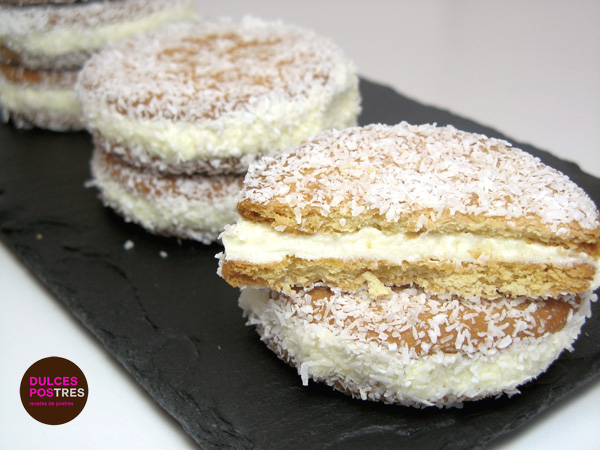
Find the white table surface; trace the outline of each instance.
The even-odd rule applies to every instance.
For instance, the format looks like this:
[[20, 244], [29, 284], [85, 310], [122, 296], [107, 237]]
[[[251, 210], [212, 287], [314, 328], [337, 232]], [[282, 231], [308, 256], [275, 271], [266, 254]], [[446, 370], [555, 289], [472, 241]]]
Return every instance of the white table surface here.
[[[600, 177], [600, 1], [509, 0], [499, 1], [402, 0], [343, 1], [198, 1], [198, 8], [205, 17], [251, 15], [271, 19], [279, 19], [316, 30], [336, 41], [357, 64], [360, 74], [369, 80], [385, 84], [420, 102], [444, 108], [497, 129], [515, 140], [528, 143], [580, 164], [587, 172]], [[2, 243], [0, 246], [0, 449], [60, 448], [177, 449], [198, 448], [179, 426], [133, 380], [91, 334], [33, 277]], [[91, 390], [84, 412], [72, 422], [54, 427], [33, 421], [21, 405], [18, 391], [22, 375], [33, 362], [55, 354], [74, 361], [85, 373]], [[600, 382], [595, 382], [578, 394], [573, 395], [516, 434], [493, 445], [498, 449], [600, 449]]]

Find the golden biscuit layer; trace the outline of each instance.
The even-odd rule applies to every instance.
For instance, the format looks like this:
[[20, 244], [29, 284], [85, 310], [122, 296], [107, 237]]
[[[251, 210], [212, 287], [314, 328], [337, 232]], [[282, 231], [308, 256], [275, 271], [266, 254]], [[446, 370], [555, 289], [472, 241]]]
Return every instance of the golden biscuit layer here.
[[303, 286], [319, 281], [348, 290], [357, 290], [366, 284], [376, 298], [390, 294], [388, 286], [416, 285], [438, 294], [450, 292], [468, 296], [482, 296], [493, 299], [502, 296], [552, 297], [568, 292], [587, 292], [593, 282], [597, 267], [588, 263], [570, 267], [553, 266], [549, 264], [534, 264], [510, 262], [493, 262], [483, 265], [475, 263], [456, 264], [451, 262], [426, 261], [415, 263], [393, 264], [385, 261], [322, 259], [309, 261], [293, 257], [288, 257], [279, 262], [256, 264], [232, 260], [225, 261], [220, 268], [222, 276], [234, 287], [254, 286], [259, 287], [265, 286], [275, 290], [288, 292], [295, 286]]
[[3, 78], [9, 82], [22, 85], [31, 86], [42, 86], [47, 85], [54, 86], [71, 87], [75, 84], [78, 74], [78, 70], [68, 71], [36, 70], [27, 69], [26, 67], [16, 65], [0, 64], [0, 72]]
[[[561, 173], [545, 165], [538, 159], [499, 140], [446, 127], [402, 123], [395, 126], [376, 125], [324, 132], [314, 139], [276, 158], [265, 158], [249, 170], [238, 210], [243, 219], [223, 233], [225, 252], [221, 259], [221, 271], [226, 280], [237, 286], [264, 285], [274, 289], [288, 289], [292, 286], [320, 280], [347, 289], [354, 289], [369, 276], [384, 285], [402, 285], [413, 282], [436, 292], [453, 292], [465, 295], [550, 297], [563, 293], [581, 293], [600, 286], [600, 221], [597, 209], [586, 193]], [[430, 237], [425, 252], [406, 245], [415, 238]], [[347, 244], [348, 240], [366, 229], [374, 230], [375, 237]], [[456, 241], [451, 248], [441, 247], [448, 236]], [[260, 249], [247, 252], [253, 242], [262, 242]], [[504, 251], [503, 242], [509, 243], [514, 250]], [[348, 250], [334, 256], [340, 247]]]
[[349, 232], [370, 225], [389, 232], [460, 232], [464, 231], [503, 236], [516, 236], [555, 245], [576, 246], [593, 255], [599, 255], [600, 217], [594, 204], [584, 191], [563, 174], [544, 164], [537, 158], [511, 146], [508, 142], [458, 130], [450, 126], [422, 125], [418, 126], [402, 123], [396, 126], [375, 125], [325, 133], [276, 160], [265, 160], [255, 166], [246, 181], [245, 193], [238, 208], [242, 216], [252, 221], [267, 221], [276, 229], [292, 233]]

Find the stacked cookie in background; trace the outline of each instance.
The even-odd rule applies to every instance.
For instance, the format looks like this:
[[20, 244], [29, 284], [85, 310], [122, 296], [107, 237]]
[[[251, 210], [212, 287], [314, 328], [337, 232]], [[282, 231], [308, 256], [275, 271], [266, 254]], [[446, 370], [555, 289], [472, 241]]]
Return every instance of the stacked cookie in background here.
[[139, 224], [151, 233], [192, 239], [208, 244], [215, 241], [226, 224], [236, 221], [235, 206], [248, 165], [263, 155], [276, 155], [325, 129], [355, 125], [360, 111], [360, 97], [355, 67], [332, 42], [310, 31], [286, 24], [250, 18], [236, 21], [225, 18], [199, 24], [176, 24], [108, 46], [89, 60], [81, 72], [76, 89], [87, 128], [93, 136], [92, 183], [97, 187], [104, 202], [127, 220]]
[[115, 0], [111, 1], [95, 0], [84, 1], [68, 0], [0, 0], [0, 108], [4, 122], [11, 120], [17, 127], [24, 128], [35, 126], [56, 131], [78, 130], [83, 128], [80, 108], [73, 89], [78, 72], [89, 57], [107, 43], [161, 27], [165, 24], [189, 19], [195, 16], [192, 0], [161, 1], [157, 0]]
[[219, 272], [230, 285], [243, 288], [238, 303], [267, 346], [297, 369], [305, 385], [311, 378], [362, 399], [422, 407], [459, 405], [465, 401], [518, 392], [517, 387], [542, 373], [578, 337], [600, 283], [600, 215], [590, 198], [564, 175], [503, 141], [446, 127], [402, 123], [395, 126], [375, 125], [328, 131], [274, 159], [264, 159], [250, 168], [238, 206], [241, 219], [223, 232]]

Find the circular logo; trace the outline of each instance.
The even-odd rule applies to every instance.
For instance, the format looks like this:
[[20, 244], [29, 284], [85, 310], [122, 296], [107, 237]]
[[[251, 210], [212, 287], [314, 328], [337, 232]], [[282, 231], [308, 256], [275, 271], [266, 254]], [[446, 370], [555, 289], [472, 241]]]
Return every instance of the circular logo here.
[[22, 379], [20, 387], [20, 394], [23, 406], [30, 416], [42, 423], [50, 425], [58, 425], [66, 423], [78, 416], [86, 404], [88, 395], [88, 385], [85, 376], [78, 366], [69, 360], [59, 357], [48, 357], [35, 362], [25, 373]]

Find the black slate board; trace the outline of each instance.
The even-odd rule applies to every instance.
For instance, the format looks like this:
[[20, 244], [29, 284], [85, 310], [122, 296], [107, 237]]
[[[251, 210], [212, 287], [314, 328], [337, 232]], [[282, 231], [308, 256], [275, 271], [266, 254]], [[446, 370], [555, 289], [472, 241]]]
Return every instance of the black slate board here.
[[[93, 189], [85, 189], [91, 145], [87, 132], [64, 134], [36, 130], [24, 131], [0, 124], [0, 237], [96, 337], [167, 412], [204, 448], [312, 449], [401, 448], [421, 449], [478, 448], [518, 428], [566, 396], [600, 375], [600, 308], [597, 302], [573, 353], [565, 353], [547, 372], [523, 388], [521, 395], [467, 404], [463, 409], [441, 410], [436, 409], [418, 410], [359, 401], [316, 384], [303, 388], [295, 371], [278, 360], [259, 341], [253, 329], [246, 327], [237, 304], [238, 293], [215, 274], [217, 247], [156, 237], [124, 222], [100, 204]], [[497, 137], [505, 137], [496, 131], [445, 111], [419, 104], [386, 87], [363, 80], [360, 85], [364, 100], [360, 123], [435, 122]], [[600, 204], [600, 180], [582, 172], [579, 167], [530, 146], [512, 142], [570, 176]], [[127, 252], [123, 247], [125, 240], [132, 240], [136, 246]]]

